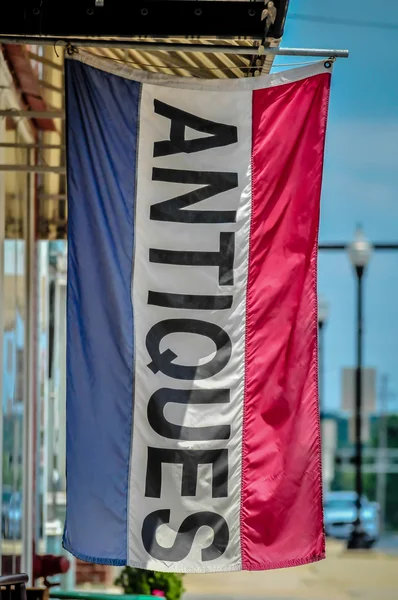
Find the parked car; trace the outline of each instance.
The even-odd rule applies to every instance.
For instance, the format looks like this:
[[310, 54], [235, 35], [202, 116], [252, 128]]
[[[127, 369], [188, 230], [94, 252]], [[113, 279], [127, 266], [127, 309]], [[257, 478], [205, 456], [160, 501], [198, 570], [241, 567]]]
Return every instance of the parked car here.
[[22, 531], [22, 496], [20, 492], [13, 492], [10, 494], [5, 494], [3, 490], [2, 520], [2, 532], [5, 539], [20, 539]]
[[[347, 491], [340, 491], [338, 492], [330, 492], [325, 496], [324, 507], [324, 512], [325, 532], [327, 536], [339, 539], [348, 539], [352, 531], [357, 514], [356, 503], [357, 496], [355, 492]], [[361, 500], [361, 521], [367, 540], [367, 545], [369, 548], [378, 541], [380, 533], [379, 512], [379, 507], [377, 503], [371, 503], [365, 495]]]

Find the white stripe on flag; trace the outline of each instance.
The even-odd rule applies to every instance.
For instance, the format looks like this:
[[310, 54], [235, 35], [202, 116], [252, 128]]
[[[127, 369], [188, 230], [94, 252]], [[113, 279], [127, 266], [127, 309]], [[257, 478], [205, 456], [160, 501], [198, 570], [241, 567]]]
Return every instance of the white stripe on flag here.
[[[244, 389], [246, 290], [251, 202], [250, 158], [251, 154], [251, 91], [236, 92], [228, 97], [224, 92], [210, 92], [204, 99], [193, 90], [174, 89], [143, 84], [140, 112], [135, 233], [135, 255], [132, 284], [132, 297], [135, 319], [135, 403], [132, 457], [130, 466], [128, 563], [132, 566], [164, 571], [197, 572], [241, 570], [240, 526], [242, 427]], [[212, 196], [184, 210], [236, 211], [236, 222], [206, 223], [174, 222], [150, 218], [151, 206], [201, 188], [204, 184], [164, 182], [176, 176], [169, 169], [200, 172], [231, 173], [214, 179], [217, 184], [237, 177], [238, 187]], [[159, 145], [154, 153], [154, 143], [170, 139], [171, 118], [155, 113], [154, 100], [159, 101], [156, 111], [163, 113], [173, 107], [207, 120], [236, 127], [238, 143], [233, 142], [233, 127], [222, 131], [232, 138], [227, 145], [198, 151], [160, 155], [173, 150]], [[220, 440], [191, 439], [201, 437], [189, 429], [180, 430], [180, 439], [172, 439], [155, 432], [148, 422], [148, 403], [154, 393], [165, 388], [175, 390], [195, 390], [197, 402], [206, 396], [199, 391], [207, 389], [207, 404], [186, 404], [181, 392], [173, 395], [181, 401], [164, 406], [164, 418], [172, 424], [197, 429], [205, 439], [205, 427], [218, 427]], [[194, 320], [217, 325], [231, 339], [231, 356], [224, 367], [212, 376], [200, 378], [208, 368], [217, 370], [225, 357], [226, 350], [217, 353], [215, 343], [206, 335], [176, 332], [157, 339], [155, 324], [171, 320], [188, 320], [188, 330]], [[228, 251], [223, 252], [224, 267], [150, 263], [150, 249], [154, 260], [171, 260], [169, 255], [158, 251], [219, 252], [220, 243], [234, 245], [233, 284], [228, 273]], [[178, 303], [185, 302], [188, 306], [197, 301], [196, 295], [211, 296], [227, 296], [223, 301], [227, 307], [231, 295], [232, 306], [222, 309], [183, 308]], [[180, 532], [184, 519], [205, 511], [199, 524], [216, 523], [216, 532], [209, 526], [199, 527], [194, 539]], [[156, 360], [157, 348], [161, 354], [170, 349], [176, 356], [169, 363], [175, 372], [167, 374], [148, 366]], [[161, 390], [152, 401], [153, 415], [162, 417], [161, 401], [167, 397]], [[209, 464], [199, 465], [195, 481], [195, 452], [213, 450], [213, 454], [201, 455]], [[153, 522], [148, 516], [157, 511], [170, 511], [168, 524], [167, 512], [159, 513], [166, 523], [153, 529]], [[185, 140], [205, 139], [208, 134], [186, 127]], [[187, 378], [190, 372], [183, 366], [199, 365], [195, 379]], [[183, 460], [189, 460], [189, 478], [183, 472]], [[145, 549], [142, 534], [144, 521], [147, 525]], [[223, 547], [226, 531], [224, 521], [228, 529], [227, 546]], [[186, 298], [158, 294], [191, 295]], [[178, 307], [158, 306], [166, 302]], [[218, 515], [214, 522], [208, 512]], [[171, 332], [176, 325], [174, 321], [169, 324]], [[233, 115], [233, 123], [224, 115]], [[160, 403], [156, 414], [156, 398]], [[202, 332], [207, 327], [199, 323]]]

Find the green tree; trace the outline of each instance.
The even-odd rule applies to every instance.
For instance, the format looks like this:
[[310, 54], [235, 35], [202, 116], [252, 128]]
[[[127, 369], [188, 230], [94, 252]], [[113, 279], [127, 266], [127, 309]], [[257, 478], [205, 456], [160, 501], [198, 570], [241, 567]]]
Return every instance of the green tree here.
[[[386, 504], [385, 508], [386, 526], [391, 529], [398, 530], [398, 473], [387, 473], [386, 482]], [[398, 415], [392, 415], [387, 418], [387, 432], [388, 448], [394, 449], [398, 449]], [[364, 486], [365, 492], [372, 501], [376, 500], [377, 488], [377, 473], [369, 473], [364, 475]], [[378, 448], [379, 444], [379, 430], [378, 432], [377, 421], [371, 439], [370, 447], [374, 448]]]
[[354, 472], [342, 471], [337, 465], [334, 479], [331, 486], [332, 491], [350, 491], [355, 489], [355, 476]]
[[[386, 522], [386, 526], [391, 529], [398, 530], [398, 474], [394, 473], [388, 473], [386, 480], [386, 505], [385, 510]], [[342, 490], [355, 490], [355, 471], [345, 472], [337, 467], [335, 478], [333, 482], [332, 489], [337, 491]], [[388, 447], [394, 449], [398, 449], [398, 415], [390, 415], [387, 420], [387, 431]], [[377, 473], [367, 473], [363, 475], [364, 492], [371, 501], [375, 501], [377, 492]], [[379, 437], [378, 422], [376, 421], [372, 429], [371, 436], [371, 440], [369, 446], [372, 448], [378, 448], [379, 444]]]

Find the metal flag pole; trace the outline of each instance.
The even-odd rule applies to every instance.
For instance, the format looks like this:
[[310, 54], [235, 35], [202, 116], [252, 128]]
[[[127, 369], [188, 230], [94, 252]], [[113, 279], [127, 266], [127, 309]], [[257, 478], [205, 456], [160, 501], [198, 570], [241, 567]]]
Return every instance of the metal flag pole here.
[[[210, 53], [238, 54], [243, 55], [257, 55], [259, 51], [259, 45], [247, 46], [247, 45], [223, 44], [204, 44], [151, 42], [135, 41], [112, 40], [93, 38], [88, 39], [72, 38], [38, 37], [0, 36], [0, 43], [22, 44], [47, 46], [49, 45], [53, 46], [57, 45], [62, 46], [116, 48], [124, 49], [141, 50], [148, 52], [155, 51], [178, 51], [187, 52]], [[307, 48], [294, 48], [264, 47], [263, 53], [276, 56], [289, 56], [329, 58], [349, 58], [349, 51], [345, 49]], [[262, 40], [250, 40], [259, 44]]]

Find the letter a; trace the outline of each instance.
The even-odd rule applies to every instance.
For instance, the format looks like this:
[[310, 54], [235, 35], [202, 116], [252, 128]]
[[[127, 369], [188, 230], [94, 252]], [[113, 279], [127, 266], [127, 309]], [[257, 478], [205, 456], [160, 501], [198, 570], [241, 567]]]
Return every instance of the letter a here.
[[[155, 99], [154, 102], [154, 109], [155, 113], [171, 120], [170, 129], [170, 140], [159, 141], [154, 143], [154, 157], [158, 157], [181, 153], [192, 153], [218, 147], [226, 146], [238, 142], [237, 130], [236, 126], [229, 125], [215, 122], [199, 117]], [[185, 139], [185, 128], [187, 127], [209, 135], [207, 136], [189, 140]]]

